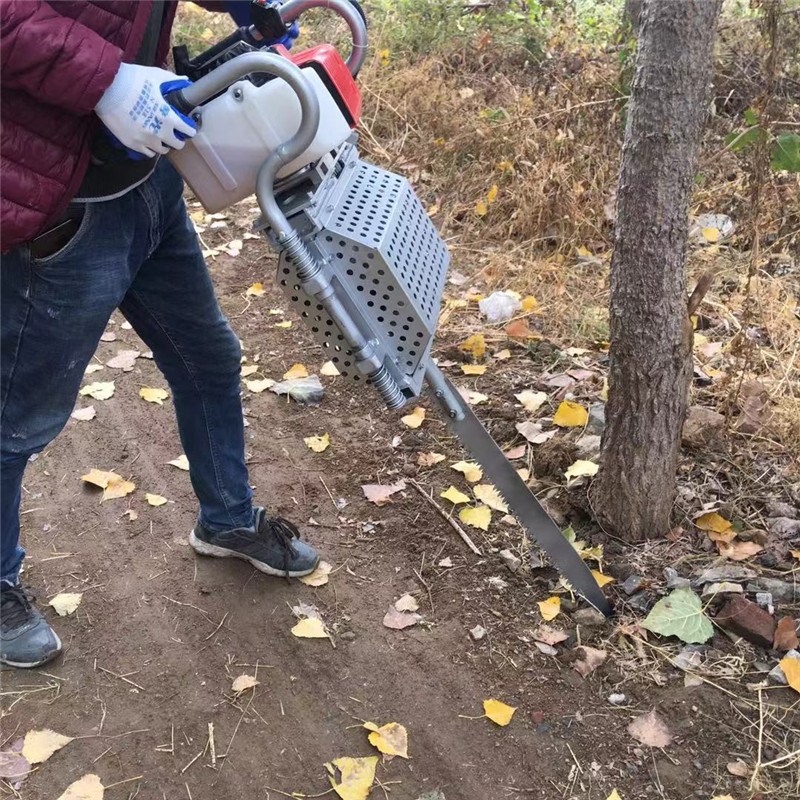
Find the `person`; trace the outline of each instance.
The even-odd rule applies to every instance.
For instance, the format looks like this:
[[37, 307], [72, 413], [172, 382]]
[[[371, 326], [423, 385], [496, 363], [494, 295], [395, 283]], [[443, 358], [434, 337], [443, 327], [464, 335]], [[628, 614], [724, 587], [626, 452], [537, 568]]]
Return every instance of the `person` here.
[[[0, 322], [0, 663], [17, 667], [36, 667], [58, 656], [63, 646], [19, 580], [25, 551], [19, 546], [21, 489], [26, 463], [54, 439], [70, 416], [86, 368], [114, 309], [118, 307], [147, 346], [171, 387], [181, 442], [189, 461], [191, 482], [199, 503], [199, 515], [189, 543], [201, 555], [241, 558], [268, 575], [303, 576], [317, 568], [318, 555], [292, 524], [254, 505], [245, 460], [239, 341], [222, 313], [183, 200], [183, 181], [164, 156], [194, 134], [193, 122], [172, 109], [162, 96], [181, 78], [163, 68], [177, 4], [174, 0], [82, 1], [0, 0], [0, 115], [2, 119]], [[225, 3], [200, 2], [210, 10], [224, 10]]]

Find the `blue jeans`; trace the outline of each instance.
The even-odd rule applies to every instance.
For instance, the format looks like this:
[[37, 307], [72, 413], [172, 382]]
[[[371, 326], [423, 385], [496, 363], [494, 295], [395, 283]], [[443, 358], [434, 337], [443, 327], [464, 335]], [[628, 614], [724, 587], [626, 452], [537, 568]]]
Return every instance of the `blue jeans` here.
[[3, 256], [0, 277], [0, 534], [0, 581], [16, 582], [25, 551], [19, 546], [19, 509], [23, 473], [28, 460], [51, 442], [68, 421], [86, 368], [115, 307], [119, 309], [153, 353], [154, 359], [170, 385], [182, 445], [190, 464], [190, 478], [200, 505], [200, 522], [214, 532], [253, 525], [252, 497], [245, 460], [243, 420], [240, 393], [240, 346], [215, 297], [212, 283], [182, 198], [183, 182], [168, 161], [162, 159], [150, 179], [118, 199], [88, 205], [79, 230], [64, 248], [46, 259], [34, 259], [25, 245]]

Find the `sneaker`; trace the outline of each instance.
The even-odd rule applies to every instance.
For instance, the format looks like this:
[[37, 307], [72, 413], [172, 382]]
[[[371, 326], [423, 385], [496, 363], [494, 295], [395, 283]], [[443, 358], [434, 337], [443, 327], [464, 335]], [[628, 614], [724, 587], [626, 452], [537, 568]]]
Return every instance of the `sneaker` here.
[[269, 517], [264, 508], [256, 508], [254, 528], [240, 528], [218, 533], [210, 532], [198, 522], [190, 535], [190, 544], [197, 553], [208, 556], [238, 558], [246, 561], [260, 571], [272, 576], [300, 577], [313, 573], [319, 562], [319, 556], [312, 546], [302, 541], [298, 530], [291, 522], [279, 517]]
[[33, 597], [22, 587], [3, 584], [0, 590], [0, 663], [19, 668], [31, 668], [40, 666], [50, 661], [62, 652], [62, 642], [38, 610], [33, 604]]

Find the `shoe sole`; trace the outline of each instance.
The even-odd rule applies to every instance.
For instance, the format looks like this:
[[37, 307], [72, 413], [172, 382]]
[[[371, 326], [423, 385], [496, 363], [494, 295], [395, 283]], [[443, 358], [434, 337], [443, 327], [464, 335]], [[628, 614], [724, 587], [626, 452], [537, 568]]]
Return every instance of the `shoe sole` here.
[[57, 634], [53, 631], [57, 644], [57, 648], [49, 655], [44, 659], [34, 662], [23, 662], [13, 661], [5, 657], [0, 656], [0, 664], [19, 669], [30, 669], [42, 666], [50, 662], [59, 656], [62, 652], [62, 643]]
[[190, 546], [200, 555], [221, 558], [235, 558], [246, 561], [256, 569], [265, 574], [277, 577], [303, 577], [314, 572], [319, 564], [319, 557], [311, 569], [287, 571], [274, 568], [263, 562], [237, 551], [209, 544], [199, 539], [192, 529], [189, 539]]

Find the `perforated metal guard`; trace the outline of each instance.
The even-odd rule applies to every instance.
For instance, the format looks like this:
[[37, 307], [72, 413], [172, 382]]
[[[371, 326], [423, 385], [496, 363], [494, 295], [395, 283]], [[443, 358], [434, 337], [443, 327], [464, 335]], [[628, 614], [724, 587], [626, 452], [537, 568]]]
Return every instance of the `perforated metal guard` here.
[[[446, 247], [407, 179], [355, 158], [335, 180], [340, 184], [332, 191], [326, 188], [324, 209], [319, 213], [313, 204], [304, 210], [316, 231], [307, 237], [307, 244], [328, 262], [335, 290], [357, 321], [362, 332], [374, 345], [407, 397], [417, 396], [420, 392], [427, 358], [435, 330], [449, 257]], [[362, 380], [342, 334], [320, 305], [300, 289], [294, 268], [289, 259], [282, 255], [279, 267], [279, 281], [296, 310], [306, 319], [318, 341], [330, 351], [330, 357], [341, 372], [357, 381]]]

